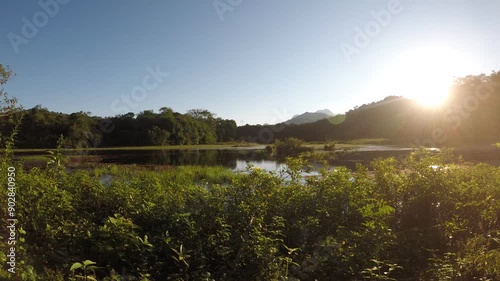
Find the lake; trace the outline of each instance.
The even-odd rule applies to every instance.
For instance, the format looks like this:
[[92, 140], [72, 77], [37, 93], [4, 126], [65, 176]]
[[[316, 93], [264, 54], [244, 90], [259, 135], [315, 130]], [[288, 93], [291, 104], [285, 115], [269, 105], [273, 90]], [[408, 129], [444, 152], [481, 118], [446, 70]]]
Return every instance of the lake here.
[[[255, 148], [204, 149], [172, 150], [100, 150], [84, 152], [70, 152], [72, 156], [84, 155], [93, 161], [106, 164], [132, 164], [153, 166], [158, 165], [170, 165], [174, 166], [187, 165], [222, 166], [238, 171], [245, 170], [249, 164], [266, 170], [275, 171], [284, 167], [283, 161], [277, 160], [271, 157], [263, 147]], [[407, 147], [400, 147], [388, 145], [363, 145], [354, 147], [348, 150], [340, 151], [337, 154], [337, 159], [331, 161], [331, 165], [336, 166], [345, 166], [353, 170], [358, 162], [366, 165], [376, 158], [394, 157], [401, 160], [413, 150]], [[500, 166], [500, 149], [490, 146], [469, 146], [465, 147], [460, 147], [455, 149], [457, 155], [462, 155], [464, 160], [470, 162], [484, 162], [496, 166]], [[24, 155], [40, 155], [44, 153], [35, 153], [15, 153], [19, 156]], [[430, 151], [437, 151], [440, 149], [431, 148]]]

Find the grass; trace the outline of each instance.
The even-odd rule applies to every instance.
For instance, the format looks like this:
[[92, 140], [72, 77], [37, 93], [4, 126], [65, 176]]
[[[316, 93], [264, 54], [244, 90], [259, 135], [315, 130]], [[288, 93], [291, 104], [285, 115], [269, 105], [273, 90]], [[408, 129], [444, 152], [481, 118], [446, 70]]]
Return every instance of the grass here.
[[[16, 158], [22, 159], [25, 161], [48, 161], [47, 154], [38, 154], [36, 155], [15, 155]], [[90, 160], [93, 158], [95, 158], [99, 156], [91, 155], [70, 155], [66, 157], [70, 160], [84, 159], [89, 160]]]
[[128, 178], [133, 178], [137, 177], [141, 178], [156, 177], [161, 183], [172, 183], [183, 184], [208, 182], [216, 184], [220, 184], [227, 183], [239, 175], [231, 170], [221, 166], [161, 166], [147, 167], [135, 165], [109, 165], [105, 167], [101, 166], [94, 169], [94, 175], [98, 176], [108, 174], [117, 180], [124, 180]]
[[366, 144], [374, 145], [391, 144], [391, 142], [389, 139], [383, 138], [376, 138], [372, 139], [357, 139], [345, 141], [341, 141], [346, 144], [359, 145], [368, 145]]

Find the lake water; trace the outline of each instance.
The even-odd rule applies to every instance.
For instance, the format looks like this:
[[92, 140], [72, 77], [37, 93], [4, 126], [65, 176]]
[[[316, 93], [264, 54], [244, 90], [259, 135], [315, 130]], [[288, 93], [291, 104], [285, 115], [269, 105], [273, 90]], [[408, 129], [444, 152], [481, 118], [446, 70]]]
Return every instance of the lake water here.
[[[170, 165], [174, 166], [185, 165], [222, 166], [239, 171], [245, 170], [249, 164], [262, 169], [273, 171], [279, 170], [284, 167], [283, 161], [275, 160], [260, 146], [259, 149], [243, 148], [194, 150], [196, 149], [184, 150], [103, 150], [86, 152], [86, 154], [94, 156], [93, 161], [97, 161], [101, 163], [118, 164], [161, 165]], [[347, 151], [340, 151], [336, 160], [331, 161], [331, 165], [336, 166], [345, 166], [354, 170], [357, 162], [366, 165], [376, 158], [381, 157], [385, 158], [390, 157], [402, 159], [412, 151], [412, 148], [383, 145], [368, 145], [357, 147]], [[490, 146], [470, 146], [455, 149], [457, 155], [462, 155], [465, 161], [476, 162], [485, 162], [492, 165], [500, 166], [500, 149]], [[430, 149], [436, 151], [439, 149]]]

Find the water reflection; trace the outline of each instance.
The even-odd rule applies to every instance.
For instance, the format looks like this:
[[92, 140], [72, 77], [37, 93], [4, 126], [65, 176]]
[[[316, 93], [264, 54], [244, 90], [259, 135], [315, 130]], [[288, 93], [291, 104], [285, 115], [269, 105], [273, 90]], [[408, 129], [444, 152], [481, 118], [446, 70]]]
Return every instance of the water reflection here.
[[[274, 159], [263, 149], [214, 149], [208, 150], [108, 150], [86, 151], [85, 155], [95, 156], [98, 162], [103, 163], [149, 165], [163, 165], [176, 166], [189, 165], [212, 166], [220, 166], [239, 171], [244, 171], [249, 164], [259, 168], [271, 171], [278, 171], [285, 167], [284, 161]], [[337, 158], [329, 163], [333, 166], [344, 166], [353, 170], [357, 163], [367, 165], [376, 158], [394, 157], [400, 160], [404, 159], [412, 150], [409, 148], [396, 148], [389, 146], [368, 146], [347, 151], [341, 151], [337, 154]], [[476, 162], [484, 162], [496, 166], [500, 166], [500, 149], [489, 146], [476, 146], [472, 147], [463, 147], [455, 150], [455, 155], [462, 155], [465, 161]], [[46, 152], [28, 153], [16, 153], [17, 156], [30, 155], [44, 155]], [[81, 150], [80, 152], [71, 152], [65, 153], [69, 156], [77, 156], [82, 154]], [[438, 149], [430, 149], [435, 153]], [[88, 158], [82, 158], [83, 161]]]
[[276, 161], [272, 160], [268, 154], [263, 150], [173, 150], [159, 150], [155, 151], [101, 151], [97, 151], [96, 154], [101, 156], [103, 163], [130, 164], [153, 165], [168, 165], [177, 166], [188, 165], [211, 166], [223, 166], [231, 169], [240, 170], [245, 170], [248, 164], [252, 164], [256, 166], [271, 167], [278, 164]]

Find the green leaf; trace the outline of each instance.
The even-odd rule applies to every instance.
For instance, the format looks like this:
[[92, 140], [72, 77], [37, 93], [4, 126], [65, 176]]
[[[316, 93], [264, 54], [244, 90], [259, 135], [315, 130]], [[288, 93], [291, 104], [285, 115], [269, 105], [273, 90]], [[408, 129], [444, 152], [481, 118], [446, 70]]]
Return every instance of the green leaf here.
[[70, 271], [74, 271], [75, 270], [83, 267], [83, 264], [82, 264], [78, 262], [75, 263], [71, 266]]
[[92, 265], [97, 263], [90, 260], [85, 260], [84, 262], [84, 266], [87, 267], [88, 265]]
[[21, 226], [18, 231], [19, 231], [19, 233], [24, 235], [25, 233], [26, 235], [26, 232]]

